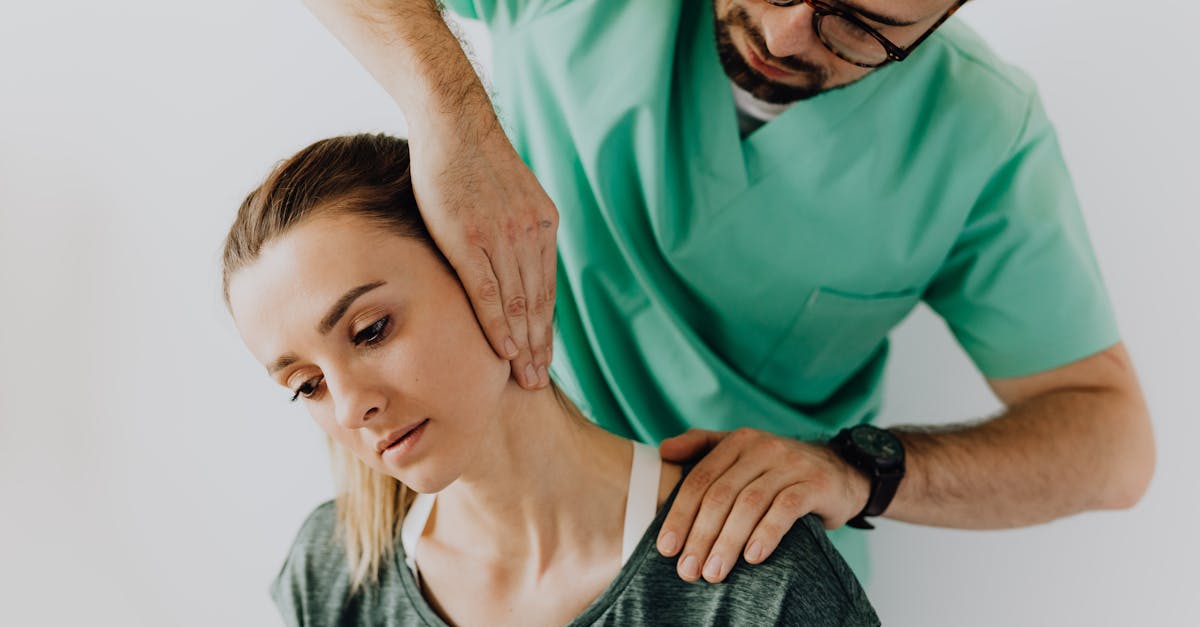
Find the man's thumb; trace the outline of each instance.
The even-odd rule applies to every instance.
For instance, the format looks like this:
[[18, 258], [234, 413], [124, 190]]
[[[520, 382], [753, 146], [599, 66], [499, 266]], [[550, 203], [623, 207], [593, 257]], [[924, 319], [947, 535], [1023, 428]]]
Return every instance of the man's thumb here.
[[684, 433], [661, 441], [659, 448], [660, 456], [667, 461], [678, 462], [692, 461], [701, 457], [723, 439], [724, 433], [697, 429], [690, 429]]

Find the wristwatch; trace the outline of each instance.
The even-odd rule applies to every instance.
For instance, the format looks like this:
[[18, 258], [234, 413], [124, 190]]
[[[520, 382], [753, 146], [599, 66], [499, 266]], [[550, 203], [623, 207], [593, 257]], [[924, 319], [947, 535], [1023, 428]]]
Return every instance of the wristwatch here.
[[843, 429], [827, 444], [837, 455], [864, 474], [870, 481], [870, 496], [863, 510], [845, 524], [858, 529], [875, 529], [866, 519], [867, 516], [879, 516], [886, 510], [895, 495], [899, 484], [905, 473], [905, 454], [902, 441], [888, 430], [865, 424]]

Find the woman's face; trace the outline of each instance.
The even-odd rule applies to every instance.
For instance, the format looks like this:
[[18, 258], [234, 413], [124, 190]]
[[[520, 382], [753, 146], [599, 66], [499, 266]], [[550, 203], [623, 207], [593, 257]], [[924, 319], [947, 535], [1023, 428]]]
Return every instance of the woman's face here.
[[310, 219], [264, 247], [258, 260], [234, 273], [230, 285], [230, 304], [237, 327], [245, 343], [275, 381], [295, 394], [329, 436], [377, 471], [391, 475], [419, 492], [439, 491], [464, 472], [501, 409], [502, 397], [509, 388], [509, 364], [496, 356], [483, 335], [458, 279], [423, 242], [396, 234], [364, 218], [334, 213]]

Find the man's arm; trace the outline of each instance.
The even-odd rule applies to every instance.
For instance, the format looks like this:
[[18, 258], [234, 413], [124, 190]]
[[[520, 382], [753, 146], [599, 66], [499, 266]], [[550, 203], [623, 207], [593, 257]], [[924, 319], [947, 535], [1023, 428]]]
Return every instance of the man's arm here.
[[408, 120], [414, 189], [427, 227], [444, 255], [457, 271], [484, 331], [498, 355], [512, 360], [513, 376], [527, 388], [546, 386], [552, 339], [551, 329], [555, 289], [557, 209], [512, 147], [496, 118], [489, 98], [456, 38], [446, 25], [435, 0], [305, 0], [309, 8], [394, 98]]
[[1002, 528], [1036, 524], [1087, 510], [1132, 508], [1145, 492], [1155, 467], [1155, 448], [1148, 411], [1126, 349], [1120, 343], [1110, 349], [1057, 369], [1025, 377], [987, 380], [992, 389], [1008, 410], [999, 416], [978, 424], [927, 429], [900, 426], [892, 429], [904, 443], [908, 460], [906, 476], [885, 516], [919, 524], [975, 529]]
[[[1091, 509], [1131, 508], [1144, 493], [1154, 469], [1155, 450], [1149, 416], [1135, 374], [1122, 344], [1057, 369], [1025, 377], [988, 381], [1008, 409], [998, 417], [974, 424], [923, 429], [910, 427], [894, 429], [906, 446], [907, 473], [885, 516], [919, 524], [978, 529], [1031, 525]], [[690, 459], [712, 448], [686, 478], [659, 536], [658, 547], [665, 556], [680, 554], [679, 573], [686, 580], [722, 581], [741, 553], [749, 563], [757, 563], [769, 556], [791, 525], [803, 515], [816, 512], [830, 529], [840, 527], [864, 507], [870, 491], [866, 478], [822, 445], [801, 442], [759, 431], [739, 430], [732, 435], [695, 430], [662, 443], [665, 459]]]

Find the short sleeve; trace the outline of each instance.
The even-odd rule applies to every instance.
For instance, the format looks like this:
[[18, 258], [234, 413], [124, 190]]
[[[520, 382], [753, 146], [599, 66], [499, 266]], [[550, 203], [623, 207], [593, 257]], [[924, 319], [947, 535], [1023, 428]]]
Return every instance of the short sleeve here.
[[[288, 627], [301, 627], [304, 614], [303, 610], [304, 600], [295, 587], [291, 586], [288, 578], [283, 576], [283, 570], [280, 574], [272, 583], [270, 589], [270, 594], [277, 608], [284, 623]], [[288, 565], [285, 563], [285, 572]]]
[[309, 516], [298, 533], [285, 562], [270, 588], [271, 595], [286, 625], [293, 627], [338, 624], [349, 594], [349, 572], [345, 556], [335, 536], [336, 513], [335, 504], [331, 501], [318, 506]]
[[1023, 376], [1058, 367], [1104, 350], [1119, 341], [1116, 323], [1084, 225], [1078, 202], [1054, 132], [1036, 96], [1031, 96], [1024, 126], [1006, 159], [983, 188], [954, 246], [923, 295], [926, 302], [938, 313], [985, 376], [996, 378]]
[[442, 0], [443, 7], [462, 17], [483, 22], [490, 28], [500, 28], [509, 27], [568, 3], [571, 0]]

